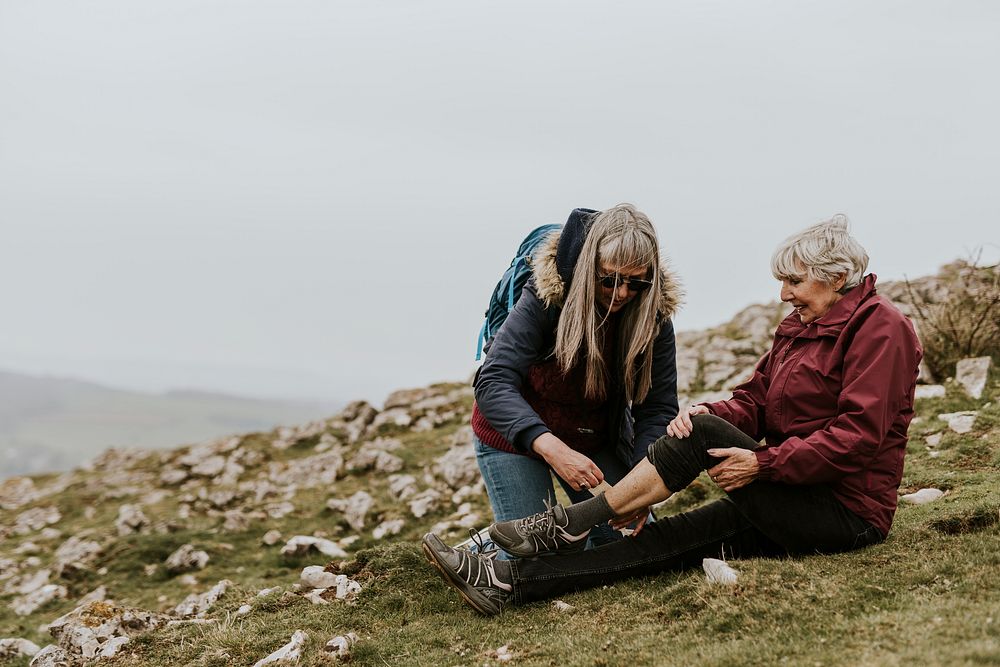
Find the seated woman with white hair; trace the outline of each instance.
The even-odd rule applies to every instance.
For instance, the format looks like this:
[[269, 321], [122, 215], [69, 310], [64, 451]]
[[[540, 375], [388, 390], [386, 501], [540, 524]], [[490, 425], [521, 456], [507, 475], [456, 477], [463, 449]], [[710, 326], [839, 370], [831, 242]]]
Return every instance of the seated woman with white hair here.
[[[771, 349], [760, 359], [751, 377], [727, 400], [690, 406], [675, 418], [637, 466], [608, 492], [566, 508], [558, 504], [539, 514], [490, 526], [492, 541], [518, 559], [505, 561], [447, 546], [433, 532], [425, 536], [422, 547], [428, 559], [471, 606], [485, 615], [497, 614], [505, 604], [521, 604], [626, 578], [697, 566], [707, 557], [736, 559], [840, 552], [858, 549], [884, 540], [890, 530], [901, 479], [921, 348], [910, 321], [886, 299], [876, 294], [876, 276], [866, 273], [868, 254], [848, 232], [846, 217], [837, 216], [790, 237], [778, 247], [771, 260], [771, 271], [781, 283], [781, 298], [795, 309], [777, 327]], [[630, 538], [583, 551], [590, 527], [606, 521], [617, 527], [645, 518], [650, 507], [689, 485], [704, 469], [725, 494], [723, 498], [642, 527]]]

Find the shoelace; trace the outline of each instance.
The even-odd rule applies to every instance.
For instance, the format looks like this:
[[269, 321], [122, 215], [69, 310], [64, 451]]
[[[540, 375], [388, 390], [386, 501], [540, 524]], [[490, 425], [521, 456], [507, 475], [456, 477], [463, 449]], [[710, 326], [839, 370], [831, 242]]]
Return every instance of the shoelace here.
[[495, 546], [490, 549], [486, 549], [483, 538], [475, 528], [470, 528], [469, 531], [471, 540], [475, 546], [476, 553], [486, 559], [491, 560], [495, 560], [500, 550], [500, 548]]
[[548, 539], [554, 539], [555, 537], [557, 528], [554, 513], [554, 504], [547, 499], [542, 499], [546, 509], [545, 511], [525, 518], [521, 520], [520, 525], [526, 532], [535, 530], [536, 526], [543, 530]]

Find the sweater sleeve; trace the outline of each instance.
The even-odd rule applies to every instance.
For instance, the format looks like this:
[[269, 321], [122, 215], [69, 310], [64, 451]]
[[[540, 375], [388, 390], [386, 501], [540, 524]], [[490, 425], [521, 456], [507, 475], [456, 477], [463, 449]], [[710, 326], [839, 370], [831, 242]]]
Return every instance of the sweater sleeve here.
[[770, 349], [758, 362], [751, 377], [734, 389], [732, 398], [723, 401], [704, 403], [711, 413], [725, 420], [756, 441], [760, 441], [764, 434], [766, 397], [769, 385], [768, 364], [771, 354]]
[[651, 385], [644, 402], [632, 405], [632, 414], [635, 420], [635, 435], [631, 462], [633, 466], [645, 456], [650, 444], [665, 434], [667, 425], [678, 413], [676, 354], [675, 336], [672, 322], [665, 318], [654, 342]]
[[539, 359], [544, 352], [546, 335], [553, 328], [555, 315], [546, 310], [529, 282], [493, 340], [475, 384], [475, 395], [478, 408], [493, 428], [518, 450], [528, 452], [534, 439], [550, 430], [522, 396], [521, 388], [526, 380], [530, 365]]
[[806, 437], [790, 437], [779, 445], [756, 452], [760, 470], [760, 479], [796, 484], [828, 483], [866, 468], [877, 453], [896, 417], [908, 402], [912, 403], [917, 370], [921, 355], [920, 345], [908, 320], [903, 315], [889, 316], [874, 309], [859, 326], [844, 356], [843, 369], [843, 384], [839, 398], [837, 414], [825, 428], [816, 431]]

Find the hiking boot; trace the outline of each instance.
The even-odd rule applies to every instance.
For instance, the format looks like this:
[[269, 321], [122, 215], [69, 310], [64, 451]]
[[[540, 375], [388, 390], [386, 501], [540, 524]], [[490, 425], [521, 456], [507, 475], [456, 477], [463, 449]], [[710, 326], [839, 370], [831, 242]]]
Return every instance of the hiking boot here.
[[578, 534], [571, 534], [565, 529], [569, 522], [564, 509], [561, 505], [556, 504], [537, 514], [520, 519], [495, 523], [489, 527], [490, 538], [499, 547], [508, 553], [518, 557], [531, 557], [547, 553], [577, 551], [584, 549], [590, 529]]
[[445, 581], [459, 592], [462, 598], [479, 613], [489, 616], [496, 615], [512, 595], [512, 584], [501, 581], [495, 572], [495, 553], [484, 555], [461, 549], [454, 549], [445, 544], [433, 533], [427, 533], [422, 540], [422, 548], [427, 559], [441, 574]]

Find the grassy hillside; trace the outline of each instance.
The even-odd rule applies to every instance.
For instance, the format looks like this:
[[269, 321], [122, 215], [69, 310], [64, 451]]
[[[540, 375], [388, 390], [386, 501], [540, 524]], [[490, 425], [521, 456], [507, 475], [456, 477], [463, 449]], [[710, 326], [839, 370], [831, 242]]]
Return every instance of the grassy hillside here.
[[154, 394], [116, 390], [90, 383], [60, 378], [36, 377], [0, 372], [0, 476], [55, 470], [64, 470], [88, 460], [108, 447], [166, 447], [234, 433], [268, 429], [280, 424], [299, 423], [326, 416], [337, 407], [331, 404], [258, 400], [217, 394], [182, 392]]
[[[116, 666], [251, 665], [287, 642], [296, 629], [309, 634], [299, 665], [334, 664], [323, 645], [335, 635], [358, 634], [352, 662], [365, 665], [483, 665], [506, 661], [520, 665], [975, 665], [1000, 664], [1000, 383], [995, 373], [982, 399], [974, 400], [950, 383], [945, 397], [918, 401], [918, 417], [911, 429], [902, 493], [935, 486], [947, 494], [926, 506], [901, 504], [891, 536], [885, 543], [857, 553], [790, 560], [766, 559], [731, 562], [741, 576], [731, 589], [709, 584], [701, 571], [671, 573], [564, 596], [572, 610], [560, 612], [547, 602], [509, 609], [497, 618], [480, 618], [444, 585], [419, 552], [418, 538], [433, 525], [479, 513], [478, 526], [489, 522], [488, 504], [480, 488], [442, 464], [461, 451], [471, 398], [466, 387], [445, 384], [417, 393], [410, 402], [387, 400], [385, 412], [359, 432], [359, 406], [349, 406], [341, 416], [295, 433], [262, 433], [243, 437], [227, 457], [239, 457], [244, 471], [226, 480], [190, 477], [178, 487], [160, 480], [162, 470], [180, 468], [189, 449], [136, 456], [110, 455], [89, 470], [34, 479], [37, 498], [0, 514], [0, 525], [11, 526], [29, 508], [58, 507], [61, 536], [7, 533], [0, 546], [0, 588], [53, 564], [54, 550], [69, 536], [80, 533], [100, 543], [101, 551], [83, 566], [51, 578], [69, 589], [69, 599], [53, 602], [24, 617], [9, 608], [18, 595], [8, 591], [0, 608], [0, 637], [27, 637], [42, 647], [53, 640], [38, 627], [75, 608], [77, 598], [103, 584], [116, 604], [167, 613], [191, 592], [203, 592], [223, 578], [234, 584], [202, 620], [136, 635], [115, 657], [99, 664]], [[330, 562], [327, 570], [347, 575], [363, 587], [356, 600], [314, 604], [294, 589], [304, 566], [329, 563], [321, 554], [289, 559], [280, 554], [283, 541], [296, 534], [325, 536], [345, 547], [350, 555]], [[416, 492], [439, 492], [438, 507], [418, 519], [390, 488], [404, 474], [413, 474]], [[163, 560], [184, 543], [208, 553], [208, 566], [189, 575], [168, 575]], [[326, 504], [329, 498], [347, 498], [362, 489], [374, 498], [360, 529]], [[658, 510], [661, 514], [684, 510], [720, 494], [705, 476]], [[140, 532], [118, 537], [114, 524], [122, 503], [139, 504], [150, 522]], [[963, 435], [952, 432], [936, 415], [959, 410], [978, 410], [973, 430]], [[339, 454], [343, 459], [335, 481], [320, 484], [308, 477]], [[377, 541], [372, 529], [390, 519], [403, 519], [401, 533]], [[380, 451], [396, 456], [376, 471], [368, 454]], [[223, 527], [234, 510], [251, 517], [245, 525]], [[284, 538], [272, 547], [261, 544], [269, 530], [279, 530]], [[35, 544], [37, 562], [25, 566], [27, 541]], [[285, 501], [293, 505], [289, 514], [267, 513]], [[211, 495], [227, 488], [236, 492], [233, 499]], [[943, 434], [932, 449], [925, 438]], [[464, 531], [456, 526], [449, 534], [456, 541]], [[279, 588], [260, 598], [258, 590]], [[250, 613], [235, 613], [245, 603]], [[27, 665], [27, 657], [9, 663]]]

